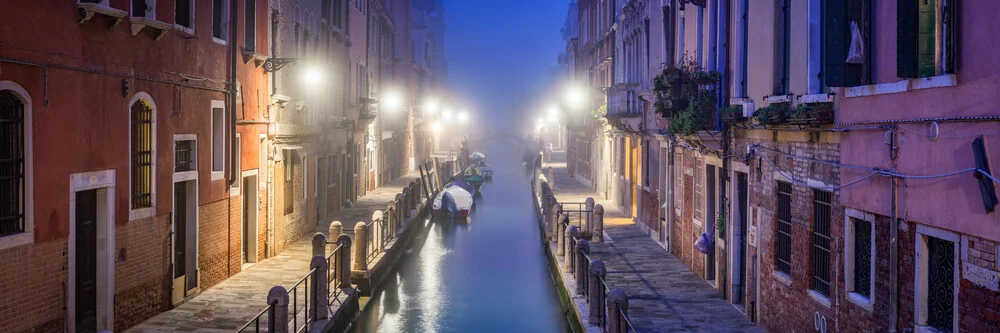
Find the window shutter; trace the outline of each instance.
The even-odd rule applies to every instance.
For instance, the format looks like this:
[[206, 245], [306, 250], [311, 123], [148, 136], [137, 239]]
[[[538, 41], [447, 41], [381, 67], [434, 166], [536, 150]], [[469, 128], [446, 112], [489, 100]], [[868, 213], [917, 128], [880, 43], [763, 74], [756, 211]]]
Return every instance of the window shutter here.
[[897, 76], [901, 78], [913, 78], [917, 77], [918, 60], [917, 53], [918, 19], [918, 1], [910, 0], [897, 0]]
[[850, 23], [848, 18], [847, 1], [843, 0], [830, 0], [824, 2], [825, 8], [825, 34], [823, 78], [825, 85], [832, 87], [843, 87], [850, 86], [847, 79], [848, 65], [845, 61], [846, 60], [851, 38], [850, 31]]
[[957, 52], [959, 41], [959, 11], [958, 0], [946, 0], [944, 3], [944, 19], [946, 32], [945, 35], [945, 73], [956, 73], [958, 66]]

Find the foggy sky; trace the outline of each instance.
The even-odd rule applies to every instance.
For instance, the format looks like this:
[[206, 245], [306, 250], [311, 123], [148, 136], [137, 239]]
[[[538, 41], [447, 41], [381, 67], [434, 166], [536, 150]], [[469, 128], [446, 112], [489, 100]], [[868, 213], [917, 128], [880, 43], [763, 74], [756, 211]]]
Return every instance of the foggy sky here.
[[560, 29], [565, 21], [569, 0], [445, 0], [445, 58], [448, 62], [449, 87], [473, 113], [475, 121], [491, 121], [498, 126], [513, 125], [508, 121], [521, 122], [523, 106], [535, 104], [527, 100], [537, 98], [542, 90], [547, 89], [552, 76], [552, 68], [558, 65], [557, 56], [565, 50], [565, 42], [561, 39]]

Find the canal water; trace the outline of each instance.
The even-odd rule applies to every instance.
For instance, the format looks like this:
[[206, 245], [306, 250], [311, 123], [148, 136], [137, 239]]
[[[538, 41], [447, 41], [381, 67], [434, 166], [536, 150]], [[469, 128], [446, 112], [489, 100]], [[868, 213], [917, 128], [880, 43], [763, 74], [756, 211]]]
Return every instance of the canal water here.
[[354, 324], [353, 332], [568, 332], [566, 317], [548, 270], [546, 255], [541, 245], [541, 235], [534, 212], [528, 178], [521, 166], [522, 148], [515, 143], [499, 141], [485, 146], [489, 164], [495, 169], [493, 181], [485, 185], [468, 222], [434, 222], [427, 234], [405, 254], [396, 271], [379, 293], [372, 296], [367, 307]]

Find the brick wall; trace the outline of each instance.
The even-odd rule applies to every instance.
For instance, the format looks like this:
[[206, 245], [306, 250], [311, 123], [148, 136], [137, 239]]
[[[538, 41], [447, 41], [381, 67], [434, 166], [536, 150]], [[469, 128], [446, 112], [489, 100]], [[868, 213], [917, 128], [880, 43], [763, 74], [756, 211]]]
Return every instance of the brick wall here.
[[[200, 281], [199, 286], [203, 291], [223, 281], [232, 274], [230, 244], [231, 235], [233, 231], [238, 232], [239, 225], [234, 226], [230, 225], [229, 206], [229, 198], [199, 206], [199, 224], [198, 247], [199, 275]], [[237, 230], [231, 230], [233, 226]], [[240, 245], [237, 240], [236, 245]], [[238, 250], [235, 255], [239, 255]]]
[[0, 250], [0, 290], [0, 329], [9, 332], [53, 332], [62, 330], [64, 314], [62, 309], [64, 302], [63, 284], [67, 279], [67, 241], [65, 238], [41, 243], [34, 243]]
[[275, 172], [277, 181], [275, 185], [275, 212], [276, 216], [275, 225], [276, 230], [274, 240], [277, 243], [271, 254], [279, 253], [308, 233], [316, 229], [314, 226], [308, 222], [307, 202], [303, 196], [304, 176], [302, 165], [301, 163], [296, 164], [294, 170], [292, 177], [292, 192], [294, 211], [290, 214], [285, 214], [285, 206], [284, 192], [285, 188], [288, 184], [284, 179], [284, 163], [277, 163]]
[[242, 260], [243, 242], [242, 238], [243, 218], [242, 210], [243, 206], [243, 196], [230, 196], [229, 213], [229, 265], [230, 263], [229, 277], [242, 271]]
[[641, 200], [638, 207], [639, 211], [639, 220], [653, 231], [655, 232], [659, 232], [660, 223], [659, 222], [661, 201], [658, 194], [654, 188], [648, 191], [643, 189], [640, 196]]
[[159, 216], [133, 221], [116, 226], [116, 247], [120, 250], [125, 250], [125, 259], [117, 258], [115, 265], [115, 330], [125, 330], [153, 316], [170, 308], [171, 269], [171, 227], [168, 213]]

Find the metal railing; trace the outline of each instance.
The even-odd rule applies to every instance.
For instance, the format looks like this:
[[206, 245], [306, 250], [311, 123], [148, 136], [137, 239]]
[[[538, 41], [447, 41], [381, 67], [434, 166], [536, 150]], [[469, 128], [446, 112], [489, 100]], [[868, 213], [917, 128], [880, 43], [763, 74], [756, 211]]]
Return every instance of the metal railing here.
[[[291, 287], [288, 291], [290, 298], [291, 311], [289, 320], [292, 324], [291, 328], [291, 332], [301, 332], [306, 330], [313, 319], [317, 317], [317, 312], [319, 307], [314, 304], [310, 307], [310, 299], [313, 295], [309, 293], [310, 288], [310, 284], [314, 283], [317, 270], [314, 268]], [[303, 306], [299, 307], [300, 301], [300, 293]], [[301, 315], [302, 326], [299, 325]]]
[[384, 210], [378, 211], [374, 214], [372, 221], [368, 223], [368, 235], [369, 239], [368, 244], [367, 262], [371, 263], [376, 259], [378, 255], [384, 252], [386, 246], [391, 240], [395, 238], [395, 233], [390, 226], [393, 222], [394, 212], [394, 208], [389, 208]]
[[[339, 289], [340, 277], [340, 272], [342, 265], [343, 256], [342, 252], [345, 248], [343, 244], [338, 244], [336, 248], [326, 256], [327, 266], [327, 280], [329, 295], [328, 303], [331, 307], [335, 302], [339, 302], [339, 297], [343, 293], [340, 287]], [[336, 242], [327, 242], [327, 244], [337, 244]]]
[[266, 313], [267, 315], [265, 325], [267, 330], [265, 332], [271, 332], [275, 331], [274, 320], [275, 302], [271, 303], [264, 309], [255, 315], [254, 318], [249, 321], [237, 330], [237, 332], [261, 332], [261, 319]]
[[569, 225], [575, 225], [583, 231], [584, 229], [584, 223], [588, 221], [588, 217], [593, 213], [593, 209], [587, 209], [586, 203], [575, 202], [571, 203], [559, 203], [562, 207], [562, 213], [569, 215]]

